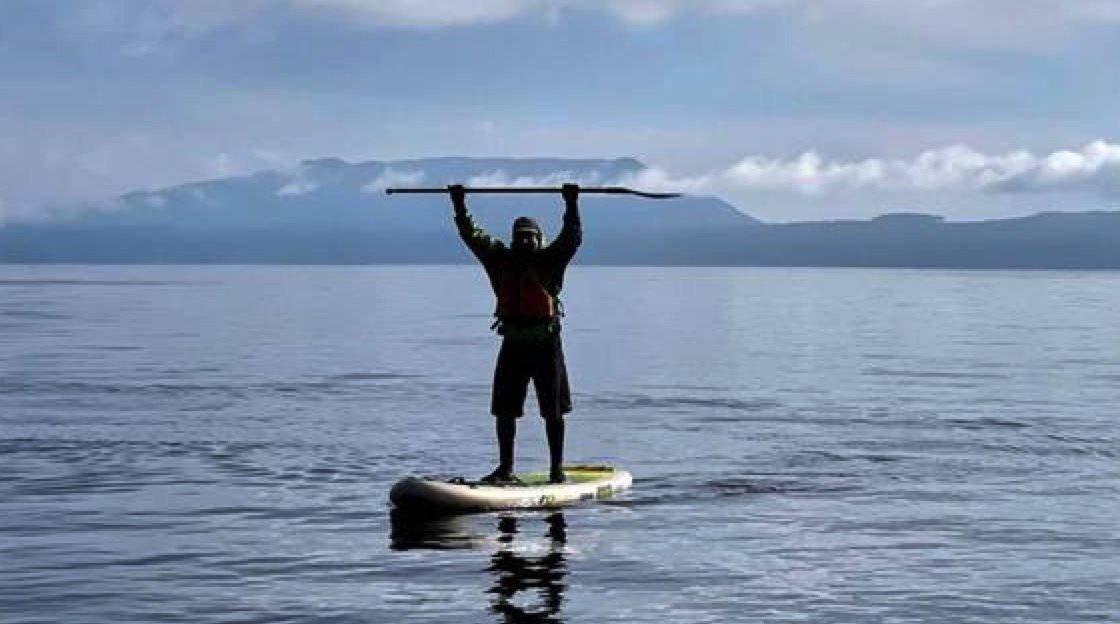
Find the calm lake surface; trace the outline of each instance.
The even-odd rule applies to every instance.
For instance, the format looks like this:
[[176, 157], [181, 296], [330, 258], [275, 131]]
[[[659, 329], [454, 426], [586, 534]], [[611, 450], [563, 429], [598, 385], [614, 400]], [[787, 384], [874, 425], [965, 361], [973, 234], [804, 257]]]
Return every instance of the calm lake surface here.
[[[576, 407], [569, 419], [569, 459], [622, 465], [636, 476], [633, 492], [617, 500], [551, 512], [471, 515], [425, 523], [394, 517], [385, 498], [391, 483], [408, 473], [481, 476], [495, 459], [487, 396], [497, 341], [489, 331], [490, 293], [478, 267], [0, 267], [0, 620], [6, 623], [295, 622], [1117, 622], [1120, 611], [1120, 273], [776, 269], [571, 268], [567, 281], [565, 341]], [[543, 469], [547, 458], [541, 423], [532, 410], [519, 431], [519, 469]]]

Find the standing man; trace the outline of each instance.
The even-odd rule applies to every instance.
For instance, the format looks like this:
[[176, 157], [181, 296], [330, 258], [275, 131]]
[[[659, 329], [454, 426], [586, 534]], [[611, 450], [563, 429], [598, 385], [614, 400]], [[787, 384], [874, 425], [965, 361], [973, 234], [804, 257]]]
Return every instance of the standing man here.
[[561, 305], [559, 299], [565, 271], [581, 243], [582, 233], [578, 203], [579, 185], [565, 183], [562, 192], [565, 209], [561, 231], [554, 242], [547, 245], [539, 225], [532, 218], [520, 217], [513, 221], [511, 242], [508, 247], [479, 228], [467, 210], [464, 186], [454, 184], [448, 188], [454, 211], [454, 220], [462, 239], [484, 267], [496, 298], [495, 327], [503, 339], [495, 368], [490, 411], [495, 417], [500, 463], [493, 472], [481, 479], [486, 483], [497, 484], [514, 482], [514, 445], [518, 417], [522, 417], [529, 381], [533, 381], [541, 415], [544, 420], [550, 456], [550, 483], [563, 483], [565, 478], [562, 468], [565, 428], [564, 415], [571, 410], [570, 393], [560, 334]]

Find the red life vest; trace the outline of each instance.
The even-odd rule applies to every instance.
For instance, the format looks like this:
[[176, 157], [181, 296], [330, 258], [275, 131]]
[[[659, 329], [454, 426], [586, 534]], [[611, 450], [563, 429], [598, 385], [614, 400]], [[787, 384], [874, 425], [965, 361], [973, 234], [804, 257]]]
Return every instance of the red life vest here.
[[496, 291], [497, 304], [495, 314], [501, 320], [519, 319], [524, 320], [550, 320], [556, 316], [556, 299], [547, 289], [535, 267], [522, 265], [517, 263], [510, 263], [502, 274], [501, 280]]

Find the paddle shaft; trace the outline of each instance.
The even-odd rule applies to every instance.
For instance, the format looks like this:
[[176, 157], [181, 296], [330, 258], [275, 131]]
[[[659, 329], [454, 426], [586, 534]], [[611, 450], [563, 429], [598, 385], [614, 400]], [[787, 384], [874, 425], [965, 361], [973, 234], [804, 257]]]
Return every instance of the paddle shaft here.
[[[562, 187], [466, 187], [462, 190], [466, 193], [507, 194], [557, 194], [562, 192]], [[662, 199], [679, 197], [681, 193], [654, 193], [634, 190], [626, 187], [609, 186], [607, 187], [579, 187], [579, 193], [631, 195], [647, 198]], [[450, 191], [445, 187], [423, 187], [421, 188], [387, 188], [386, 193], [390, 195], [395, 194], [444, 194]]]

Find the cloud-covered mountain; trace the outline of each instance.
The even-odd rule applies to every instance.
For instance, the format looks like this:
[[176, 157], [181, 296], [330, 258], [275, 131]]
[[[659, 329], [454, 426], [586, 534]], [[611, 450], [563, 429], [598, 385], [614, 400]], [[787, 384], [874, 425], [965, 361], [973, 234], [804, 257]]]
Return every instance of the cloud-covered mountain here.
[[[451, 262], [467, 259], [452, 224], [450, 205], [446, 195], [385, 195], [384, 189], [393, 185], [443, 187], [453, 182], [476, 186], [555, 186], [571, 181], [586, 186], [606, 185], [633, 178], [647, 168], [635, 159], [517, 159], [449, 157], [402, 161], [349, 163], [333, 158], [306, 161], [291, 172], [272, 171], [127, 194], [110, 206], [86, 206], [70, 210], [71, 216], [39, 224], [11, 224], [0, 229], [0, 260], [43, 261], [356, 262], [428, 261]], [[759, 222], [717, 198], [690, 196], [667, 200], [587, 194], [580, 200], [588, 247], [623, 245], [628, 238], [673, 238], [687, 232], [699, 236], [759, 226]], [[496, 235], [504, 238], [513, 219], [523, 214], [537, 218], [552, 236], [559, 230], [562, 203], [557, 195], [471, 195], [468, 201], [479, 223]]]
[[[435, 158], [409, 161], [349, 163], [336, 159], [309, 160], [291, 172], [271, 171], [125, 195], [112, 207], [92, 207], [71, 217], [47, 223], [0, 226], [0, 262], [271, 263], [441, 263], [473, 261], [455, 234], [446, 195], [384, 195], [384, 187], [401, 184], [442, 187], [455, 181], [473, 185], [557, 185], [571, 180], [586, 186], [648, 179], [651, 171], [635, 160]], [[915, 213], [894, 213], [868, 220], [763, 224], [716, 198], [688, 196], [670, 201], [586, 194], [581, 201], [586, 241], [576, 261], [595, 264], [1025, 268], [1120, 268], [1120, 212], [1047, 213], [1021, 218], [976, 222], [949, 222], [938, 216]], [[562, 207], [554, 195], [471, 195], [468, 201], [479, 223], [503, 239], [514, 217], [524, 214], [536, 217], [553, 236], [558, 229]]]
[[[632, 179], [647, 168], [635, 159], [519, 159], [451, 157], [387, 162], [373, 161], [352, 164], [333, 158], [305, 161], [292, 172], [266, 171], [251, 175], [183, 185], [167, 189], [126, 194], [116, 205], [89, 210], [68, 221], [71, 227], [173, 228], [180, 231], [291, 230], [368, 230], [372, 232], [445, 232], [449, 226], [450, 205], [445, 195], [386, 195], [383, 190], [392, 186], [442, 187], [456, 182], [472, 186], [557, 186], [570, 181], [586, 186], [601, 186]], [[718, 199], [695, 196], [655, 203], [645, 199], [584, 195], [584, 217], [590, 229], [662, 232], [717, 229], [751, 224], [757, 222]], [[516, 215], [525, 214], [559, 226], [560, 197], [543, 195], [471, 196], [469, 202], [481, 222], [501, 234]]]

